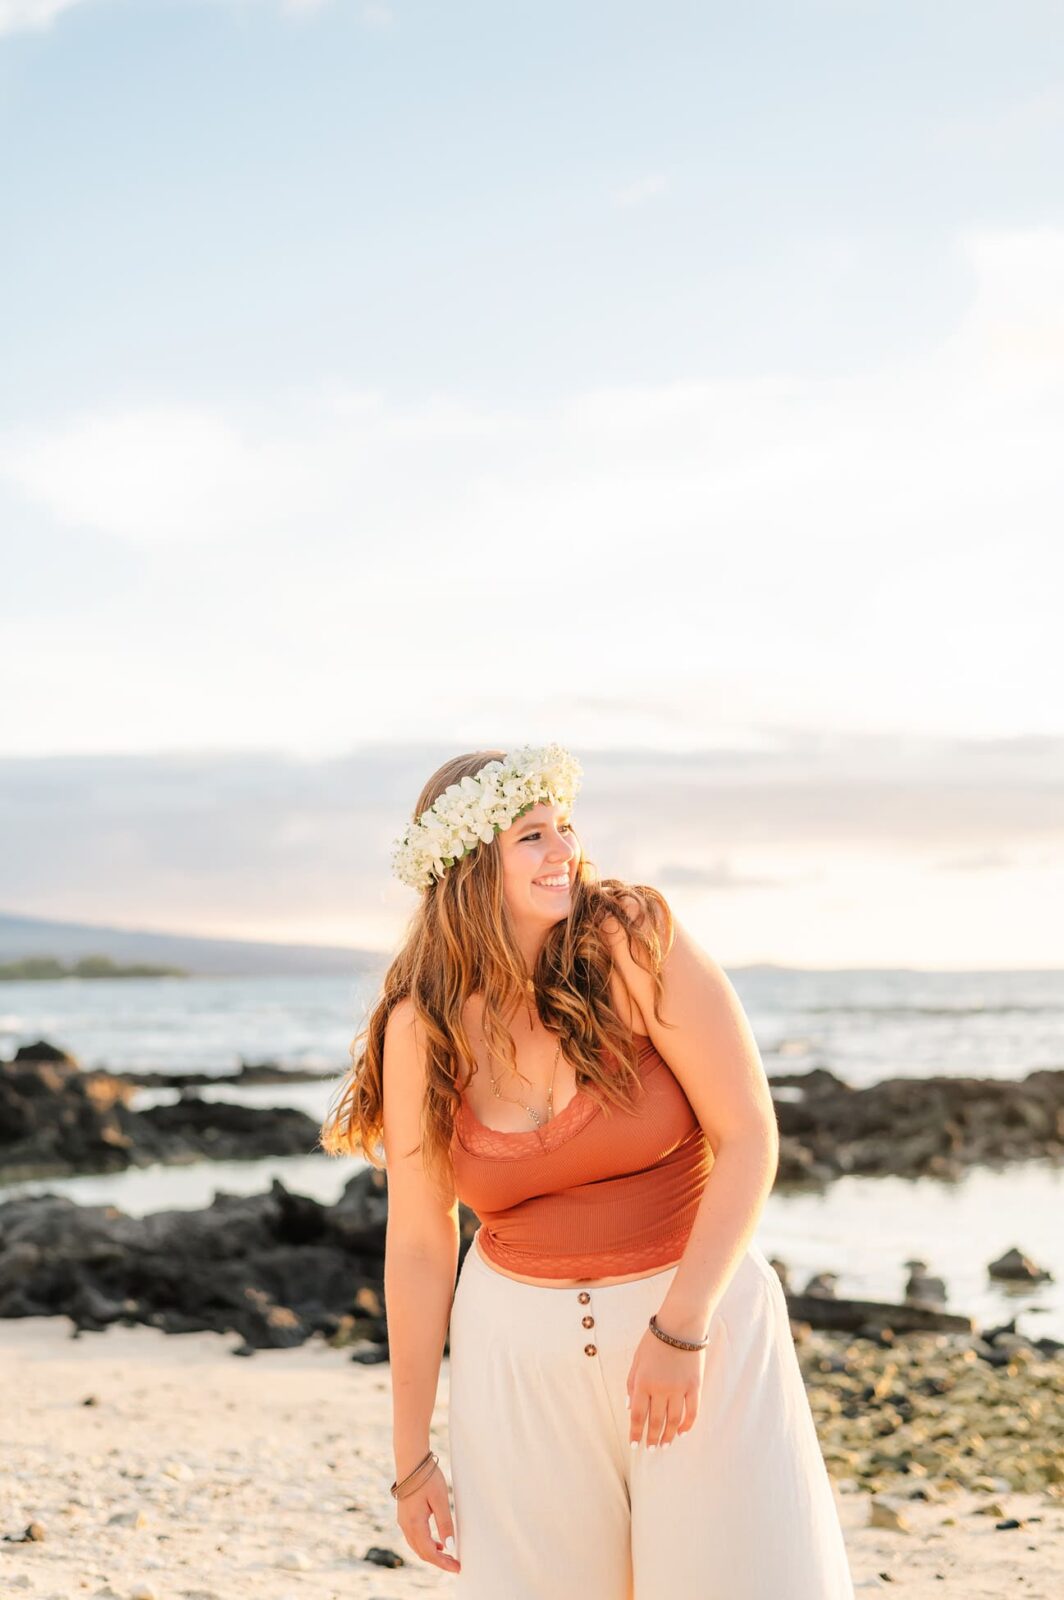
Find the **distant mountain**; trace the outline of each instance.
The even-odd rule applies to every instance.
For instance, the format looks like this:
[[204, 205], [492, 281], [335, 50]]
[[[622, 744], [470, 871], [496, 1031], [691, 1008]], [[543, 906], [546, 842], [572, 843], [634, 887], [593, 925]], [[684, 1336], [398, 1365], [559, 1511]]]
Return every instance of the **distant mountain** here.
[[371, 971], [380, 966], [383, 958], [376, 953], [349, 948], [222, 939], [49, 920], [0, 912], [0, 963], [45, 956], [72, 963], [86, 956], [105, 956], [123, 963], [142, 962], [183, 967], [191, 975], [228, 976], [275, 975], [345, 975]]

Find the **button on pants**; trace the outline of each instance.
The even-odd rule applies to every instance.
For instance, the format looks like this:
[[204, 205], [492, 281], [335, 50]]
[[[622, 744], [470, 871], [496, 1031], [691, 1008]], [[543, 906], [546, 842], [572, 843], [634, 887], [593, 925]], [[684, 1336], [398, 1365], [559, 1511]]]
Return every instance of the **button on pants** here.
[[749, 1245], [713, 1314], [700, 1404], [694, 1427], [663, 1450], [630, 1449], [626, 1382], [637, 1344], [663, 1300], [677, 1266], [620, 1284], [563, 1288], [524, 1284], [495, 1271], [472, 1245], [462, 1263], [451, 1313], [448, 1423], [457, 1553], [463, 1571], [444, 1581], [460, 1600], [853, 1600], [854, 1592], [837, 1509], [794, 1349], [782, 1285], [759, 1247]]

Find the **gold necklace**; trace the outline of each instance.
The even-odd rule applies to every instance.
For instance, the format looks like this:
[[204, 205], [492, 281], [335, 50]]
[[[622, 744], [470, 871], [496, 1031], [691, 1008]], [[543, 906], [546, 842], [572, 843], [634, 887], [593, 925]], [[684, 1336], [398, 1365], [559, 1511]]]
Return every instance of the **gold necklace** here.
[[[492, 1072], [489, 1064], [488, 1071], [493, 1093], [497, 1099], [502, 1099], [519, 1105], [526, 1110], [536, 1126], [540, 1126], [546, 1120], [553, 1118], [553, 1090], [557, 1066], [561, 1051], [561, 1039], [559, 1035], [554, 1057], [552, 1072], [547, 1094], [547, 1114], [545, 1119], [532, 1107], [520, 1100], [514, 1100], [510, 1097], [502, 1095], [498, 1081]], [[509, 1072], [517, 1071], [515, 1067], [510, 1067]]]

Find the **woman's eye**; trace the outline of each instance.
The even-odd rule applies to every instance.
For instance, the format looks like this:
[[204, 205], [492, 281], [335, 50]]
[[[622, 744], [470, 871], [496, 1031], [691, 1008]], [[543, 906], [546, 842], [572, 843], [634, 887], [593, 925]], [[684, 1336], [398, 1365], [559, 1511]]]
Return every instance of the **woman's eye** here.
[[[542, 835], [537, 831], [523, 836], [520, 842], [531, 842], [538, 839]], [[570, 832], [574, 831], [574, 826], [570, 823], [560, 825], [561, 829]]]

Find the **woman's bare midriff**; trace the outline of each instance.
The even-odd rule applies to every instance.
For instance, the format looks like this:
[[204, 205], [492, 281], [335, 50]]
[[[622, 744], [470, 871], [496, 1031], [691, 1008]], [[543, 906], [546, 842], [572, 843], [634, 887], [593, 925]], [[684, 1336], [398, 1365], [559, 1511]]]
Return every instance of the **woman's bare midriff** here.
[[480, 1245], [478, 1236], [474, 1236], [474, 1245], [480, 1257], [490, 1269], [516, 1281], [540, 1287], [569, 1287], [584, 1288], [605, 1287], [651, 1276], [670, 1270], [679, 1260], [641, 1271], [615, 1276], [591, 1279], [534, 1277], [517, 1274], [507, 1271], [488, 1259]]

